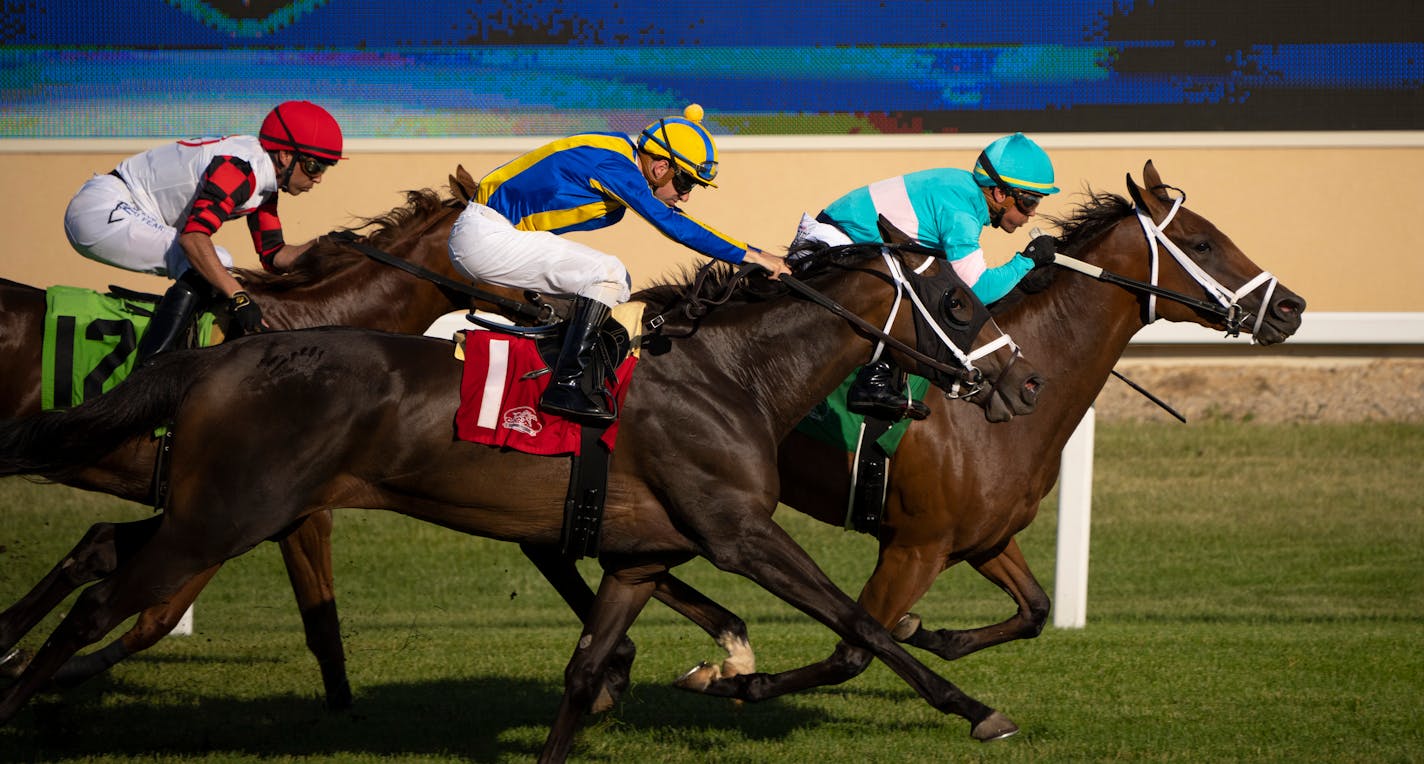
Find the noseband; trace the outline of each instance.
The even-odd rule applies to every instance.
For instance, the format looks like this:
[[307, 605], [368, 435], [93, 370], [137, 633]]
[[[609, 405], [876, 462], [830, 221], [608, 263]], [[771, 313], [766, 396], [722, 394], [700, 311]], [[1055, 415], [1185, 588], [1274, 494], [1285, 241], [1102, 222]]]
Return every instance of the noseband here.
[[[1169, 252], [1186, 273], [1202, 286], [1216, 304], [1206, 304], [1208, 311], [1222, 318], [1227, 326], [1227, 337], [1239, 336], [1242, 324], [1251, 316], [1239, 305], [1239, 300], [1264, 284], [1266, 289], [1259, 313], [1251, 330], [1253, 337], [1264, 321], [1270, 299], [1279, 281], [1269, 272], [1263, 271], [1234, 292], [1223, 286], [1189, 257], [1165, 234], [1165, 230], [1185, 200], [1185, 194], [1173, 199], [1173, 205], [1160, 224], [1154, 223], [1139, 203], [1135, 211], [1148, 242], [1151, 258], [1151, 286], [1157, 287], [1159, 271], [1159, 244]], [[1188, 304], [1201, 303], [1165, 290], [1151, 290], [1148, 299], [1147, 323], [1156, 321], [1156, 299], [1158, 294]]]

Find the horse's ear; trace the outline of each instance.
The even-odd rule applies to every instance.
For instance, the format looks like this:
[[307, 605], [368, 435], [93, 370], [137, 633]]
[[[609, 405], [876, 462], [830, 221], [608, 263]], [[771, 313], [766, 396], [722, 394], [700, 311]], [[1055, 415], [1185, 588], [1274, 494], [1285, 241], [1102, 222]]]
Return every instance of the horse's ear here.
[[1129, 194], [1135, 205], [1140, 209], [1153, 210], [1153, 205], [1147, 202], [1142, 191], [1134, 181], [1129, 172], [1126, 176], [1126, 182]]
[[1144, 167], [1144, 180], [1145, 188], [1151, 192], [1160, 199], [1165, 202], [1171, 201], [1166, 192], [1166, 187], [1162, 182], [1159, 174], [1155, 167], [1154, 163], [1149, 158]]
[[[1145, 209], [1156, 209], [1156, 202], [1164, 206], [1172, 204], [1172, 199], [1167, 192], [1168, 186], [1162, 183], [1160, 176], [1151, 160], [1148, 160], [1144, 167], [1144, 187], [1139, 189], [1128, 175], [1128, 183], [1130, 194], [1137, 205]], [[1150, 197], [1150, 201], [1145, 198], [1142, 192], [1144, 189], [1148, 192], [1146, 196]]]
[[475, 197], [476, 182], [462, 165], [457, 165], [456, 173], [449, 176], [450, 192], [453, 197], [462, 201], [467, 201]]

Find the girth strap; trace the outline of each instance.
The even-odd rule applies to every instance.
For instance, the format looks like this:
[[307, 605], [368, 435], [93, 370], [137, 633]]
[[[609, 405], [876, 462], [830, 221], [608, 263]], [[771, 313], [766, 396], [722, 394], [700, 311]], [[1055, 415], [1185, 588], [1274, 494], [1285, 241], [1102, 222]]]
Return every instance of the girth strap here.
[[566, 557], [574, 559], [597, 556], [601, 533], [601, 525], [606, 499], [610, 453], [602, 446], [601, 439], [607, 428], [582, 424], [580, 453], [572, 457], [568, 490], [566, 496], [560, 544], [561, 553]]
[[862, 424], [853, 465], [845, 525], [846, 529], [877, 536], [882, 518], [888, 481], [888, 469], [889, 457], [876, 441], [889, 430], [893, 422], [875, 417], [865, 417]]

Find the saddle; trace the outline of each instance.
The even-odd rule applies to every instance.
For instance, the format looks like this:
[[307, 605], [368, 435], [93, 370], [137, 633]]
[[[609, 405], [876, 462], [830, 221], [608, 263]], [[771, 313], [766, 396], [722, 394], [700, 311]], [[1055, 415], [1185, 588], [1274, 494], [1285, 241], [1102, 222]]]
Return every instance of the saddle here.
[[[571, 453], [570, 476], [564, 507], [564, 519], [560, 542], [561, 554], [576, 559], [597, 554], [606, 497], [609, 463], [617, 422], [599, 426], [558, 421], [560, 427], [577, 429], [578, 447]], [[631, 375], [631, 366], [625, 365], [634, 347], [633, 335], [624, 323], [631, 312], [641, 313], [641, 305], [620, 306], [599, 331], [594, 362], [585, 371], [583, 383], [585, 391], [606, 396], [616, 412], [628, 379], [619, 379], [618, 370]], [[549, 377], [563, 343], [568, 322], [532, 327], [518, 327], [497, 322], [472, 312], [465, 319], [492, 334], [530, 341], [543, 365], [520, 376], [521, 381]], [[527, 405], [522, 405], [513, 410], [520, 412], [506, 427], [531, 429], [530, 418], [554, 419], [549, 413]], [[460, 424], [462, 415], [457, 413], [457, 429], [463, 439], [490, 442], [481, 437], [465, 437], [469, 427]], [[466, 391], [472, 387], [470, 378], [462, 382], [462, 411], [471, 400]], [[499, 445], [537, 453], [532, 449], [519, 447], [514, 440], [502, 440]], [[469, 361], [473, 357], [467, 352], [467, 377], [471, 372]], [[501, 417], [508, 422], [511, 411], [506, 411]], [[488, 395], [489, 386], [485, 385], [481, 394]], [[492, 420], [486, 415], [484, 422], [488, 425]], [[539, 430], [553, 426], [551, 421]], [[638, 326], [636, 317], [629, 323]]]
[[[125, 379], [132, 370], [139, 339], [149, 325], [160, 296], [111, 285], [107, 293], [77, 287], [55, 286], [47, 288], [41, 396], [43, 409], [68, 408], [108, 391]], [[195, 322], [188, 333], [186, 346], [194, 347], [216, 344], [222, 340], [223, 334], [210, 305], [200, 305]]]

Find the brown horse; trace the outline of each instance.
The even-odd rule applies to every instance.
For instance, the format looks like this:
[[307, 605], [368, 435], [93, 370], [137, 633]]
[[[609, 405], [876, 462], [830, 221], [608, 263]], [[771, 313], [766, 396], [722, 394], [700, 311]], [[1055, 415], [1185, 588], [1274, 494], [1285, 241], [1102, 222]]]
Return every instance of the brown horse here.
[[[18, 680], [0, 699], [0, 720], [8, 720], [65, 660], [129, 616], [172, 596], [200, 573], [283, 532], [308, 514], [338, 507], [389, 509], [462, 531], [541, 548], [559, 540], [567, 462], [453, 440], [450, 422], [458, 401], [461, 367], [443, 341], [332, 328], [256, 335], [207, 350], [166, 353], [108, 394], [71, 408], [0, 425], [0, 473], [71, 478], [159, 424], [171, 422], [174, 435], [169, 508], [160, 516], [128, 525], [99, 581], [85, 591]], [[544, 760], [564, 760], [583, 712], [596, 699], [612, 658], [660, 575], [697, 554], [721, 568], [746, 576], [886, 663], [937, 709], [965, 717], [976, 740], [995, 739], [1016, 731], [1013, 723], [916, 662], [871, 618], [833, 584], [802, 549], [770, 519], [778, 493], [774, 450], [798, 420], [869, 356], [868, 327], [886, 326], [894, 358], [909, 365], [922, 319], [894, 308], [907, 280], [954, 278], [952, 267], [919, 255], [850, 256], [846, 260], [812, 262], [806, 281], [822, 293], [817, 300], [767, 296], [776, 285], [759, 278], [706, 310], [664, 311], [667, 346], [647, 346], [626, 402], [610, 476], [599, 561], [606, 571], [565, 676], [565, 694], [542, 754]], [[961, 283], [932, 303], [923, 323], [952, 334], [967, 289]], [[980, 363], [990, 377], [1015, 361], [1018, 353], [1003, 346]], [[668, 285], [643, 294], [651, 304], [679, 305], [683, 286]], [[932, 370], [930, 379], [946, 389], [963, 379]], [[998, 339], [998, 332], [979, 331], [979, 342]], [[717, 278], [699, 284], [716, 292]]]
[[[375, 260], [355, 248], [364, 245], [448, 279], [458, 278], [448, 260], [448, 231], [462, 209], [473, 185], [463, 167], [450, 177], [450, 198], [428, 189], [408, 192], [406, 205], [361, 222], [354, 230], [368, 233], [356, 242], [341, 236], [321, 237], [290, 273], [278, 275], [240, 268], [235, 274], [263, 309], [267, 322], [277, 330], [340, 324], [417, 335], [442, 313], [470, 306], [470, 297]], [[308, 644], [320, 663], [329, 703], [335, 707], [349, 706], [350, 694], [335, 609], [329, 542], [330, 515], [318, 512], [280, 542], [307, 633]], [[40, 411], [42, 342], [46, 303], [44, 290], [0, 278], [0, 353], [6, 373], [0, 379], [0, 419], [29, 415]], [[78, 681], [153, 643], [169, 632], [217, 567], [194, 578], [190, 588], [164, 605], [145, 612], [130, 631], [99, 653], [77, 660], [61, 678]], [[152, 479], [158, 447], [155, 439], [139, 439], [69, 483], [137, 502], [153, 503]], [[0, 623], [0, 655], [19, 639]], [[95, 534], [112, 532], [105, 526], [98, 526]]]
[[[990, 427], [958, 406], [934, 406], [931, 417], [910, 427], [890, 463], [885, 511], [876, 566], [860, 595], [859, 603], [900, 640], [950, 660], [1011, 640], [1035, 637], [1043, 630], [1051, 600], [1034, 578], [1014, 536], [1031, 522], [1057, 478], [1063, 449], [1135, 333], [1154, 318], [1195, 323], [1222, 331], [1249, 330], [1259, 345], [1283, 342], [1299, 328], [1306, 301], [1268, 276], [1211, 222], [1182, 206], [1149, 161], [1144, 168], [1145, 191], [1126, 178], [1132, 201], [1110, 194], [1090, 195], [1071, 217], [1058, 220], [1064, 253], [1123, 278], [1115, 282], [1061, 272], [1039, 293], [1015, 295], [1014, 305], [995, 317], [1042, 367], [1054, 392], [1040, 403], [1034, 416]], [[844, 525], [851, 484], [845, 452], [795, 432], [780, 443], [779, 462], [782, 503], [832, 525]], [[965, 561], [1015, 600], [1016, 614], [1000, 623], [966, 630], [928, 630], [910, 610], [943, 570]], [[673, 584], [658, 597], [706, 628], [731, 655], [721, 666], [702, 664], [679, 681], [690, 690], [726, 683], [726, 676], [744, 673], [754, 663], [743, 622], [684, 585]], [[865, 667], [842, 646], [825, 662], [775, 675], [756, 675], [746, 680], [756, 700], [849, 679]], [[1147, 221], [1160, 228], [1182, 259], [1167, 257], [1168, 244], [1145, 233]], [[579, 583], [546, 562], [545, 574], [576, 590]]]

